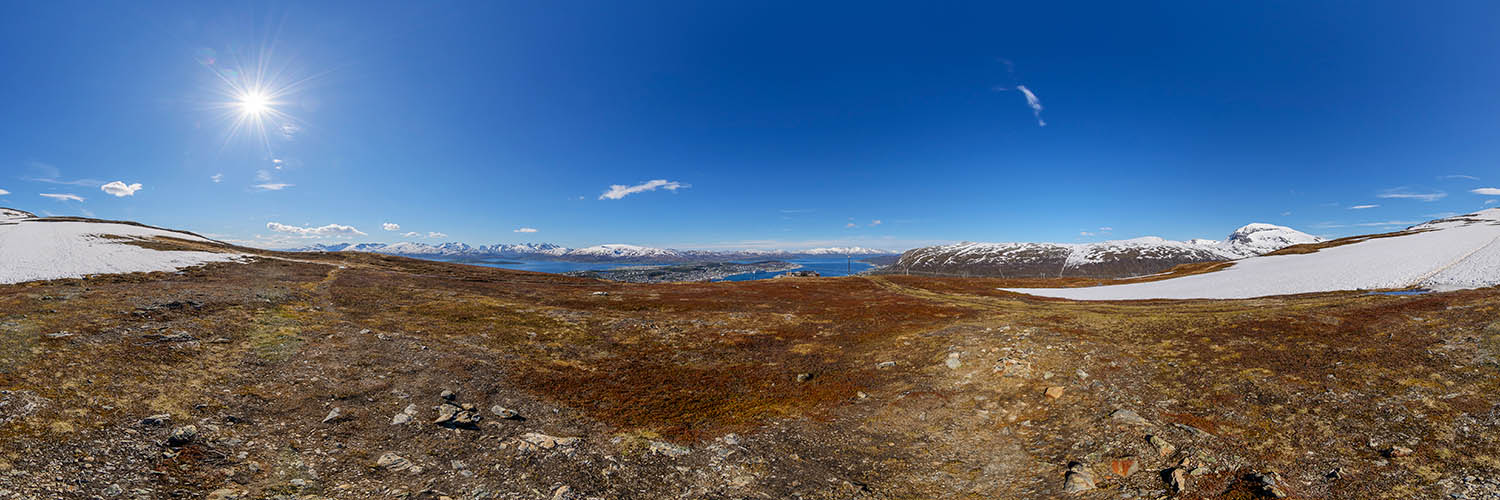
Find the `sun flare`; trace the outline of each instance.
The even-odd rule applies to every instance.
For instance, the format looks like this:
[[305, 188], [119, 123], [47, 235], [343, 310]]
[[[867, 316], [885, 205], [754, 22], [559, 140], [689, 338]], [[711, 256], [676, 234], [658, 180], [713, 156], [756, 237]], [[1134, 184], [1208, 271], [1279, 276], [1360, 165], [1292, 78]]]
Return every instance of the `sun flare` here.
[[250, 91], [238, 96], [237, 104], [242, 114], [250, 116], [258, 116], [271, 111], [271, 103], [268, 97], [259, 91]]

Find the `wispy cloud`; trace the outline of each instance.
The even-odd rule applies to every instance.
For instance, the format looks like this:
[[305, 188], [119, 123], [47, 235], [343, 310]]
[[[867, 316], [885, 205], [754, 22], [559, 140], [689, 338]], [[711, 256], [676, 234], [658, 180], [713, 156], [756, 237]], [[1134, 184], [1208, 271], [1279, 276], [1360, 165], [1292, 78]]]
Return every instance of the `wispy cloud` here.
[[1090, 237], [1095, 235], [1094, 233], [1086, 231], [1080, 231], [1080, 236], [1086, 237]]
[[1359, 210], [1375, 208], [1381, 206], [1377, 204], [1367, 204], [1365, 205], [1357, 205], [1348, 207], [1348, 209], [1353, 210]]
[[1101, 227], [1100, 226], [1099, 231], [1104, 232], [1109, 232], [1114, 231], [1112, 227], [1105, 226], [1107, 227]]
[[1472, 193], [1481, 195], [1494, 196], [1500, 196], [1500, 188], [1488, 187], [1470, 190]]
[[517, 229], [513, 230], [513, 232], [518, 233], [535, 233], [539, 231], [534, 228], [526, 227], [522, 227]]
[[679, 189], [691, 187], [690, 185], [680, 183], [680, 182], [657, 179], [634, 185], [611, 185], [608, 190], [599, 196], [598, 200], [617, 200], [632, 194], [660, 189], [672, 191]]
[[814, 209], [780, 209], [779, 212], [785, 214], [794, 214], [809, 213], [814, 212]]
[[382, 224], [382, 229], [386, 231], [395, 231], [400, 230], [401, 226], [399, 224], [390, 222], [386, 222]]
[[223, 174], [222, 173], [218, 173], [214, 175], [209, 178], [215, 183], [219, 183], [221, 182], [223, 178]]
[[852, 222], [850, 222], [845, 225], [846, 228], [855, 228], [859, 227], [856, 223]]
[[1039, 114], [1043, 111], [1043, 107], [1038, 97], [1029, 89], [1024, 85], [1017, 85], [1016, 89], [1024, 95], [1028, 106], [1032, 109], [1039, 126], [1045, 127], [1046, 123]]
[[61, 170], [52, 165], [46, 163], [35, 161], [27, 162], [28, 175], [21, 177], [22, 180], [55, 184], [85, 186], [98, 186], [105, 183], [102, 181], [93, 179], [61, 180]]
[[1441, 180], [1446, 180], [1459, 179], [1476, 181], [1481, 180], [1477, 177], [1468, 175], [1456, 174], [1440, 176], [1437, 178]]
[[268, 181], [272, 180], [272, 175], [270, 171], [263, 169], [259, 169], [261, 170], [257, 170], [256, 176], [256, 180], [261, 181]]
[[84, 198], [71, 194], [49, 193], [40, 193], [41, 196], [60, 201], [75, 201], [80, 202], [84, 201]]
[[871, 221], [870, 226], [878, 226], [884, 223], [883, 222], [883, 221], [879, 219], [876, 219]]
[[429, 238], [445, 238], [449, 236], [445, 233], [437, 232], [429, 232], [427, 236]]
[[10, 193], [9, 191], [2, 189], [0, 189], [0, 196], [9, 195]]
[[103, 192], [118, 197], [124, 197], [131, 196], [143, 188], [141, 183], [126, 184], [122, 181], [114, 181], [99, 187]]
[[1363, 222], [1361, 223], [1349, 223], [1345, 224], [1328, 222], [1320, 223], [1313, 227], [1323, 229], [1344, 228], [1367, 227], [1409, 226], [1419, 224], [1423, 221], [1390, 220], [1390, 221]]
[[265, 191], [279, 191], [294, 186], [293, 184], [283, 183], [266, 183], [264, 184], [259, 184], [252, 186], [254, 189]]
[[403, 237], [410, 238], [418, 238], [422, 236], [421, 233], [417, 232], [407, 232], [402, 235]]
[[271, 231], [296, 235], [306, 237], [347, 236], [364, 236], [366, 234], [351, 226], [336, 224], [330, 224], [318, 227], [302, 227], [283, 224], [275, 222], [268, 222], [265, 227]]
[[1424, 192], [1414, 191], [1405, 187], [1389, 189], [1375, 196], [1386, 199], [1412, 199], [1427, 202], [1435, 201], [1443, 198], [1447, 196], [1447, 192], [1439, 191]]

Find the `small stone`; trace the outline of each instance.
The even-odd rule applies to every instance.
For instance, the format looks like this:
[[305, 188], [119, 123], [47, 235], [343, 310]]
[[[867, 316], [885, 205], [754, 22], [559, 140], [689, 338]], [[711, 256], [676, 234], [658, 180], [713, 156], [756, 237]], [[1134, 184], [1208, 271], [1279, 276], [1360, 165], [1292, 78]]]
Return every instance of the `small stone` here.
[[1078, 462], [1074, 462], [1069, 466], [1069, 470], [1065, 476], [1064, 492], [1071, 494], [1078, 494], [1097, 488], [1093, 475], [1084, 464]]
[[960, 359], [960, 354], [956, 352], [950, 353], [945, 361], [946, 366], [951, 369], [957, 369], [962, 366], [962, 362]]
[[418, 473], [422, 469], [405, 458], [393, 452], [388, 452], [378, 457], [376, 465], [393, 471], [409, 471], [413, 473]]
[[665, 442], [659, 441], [651, 441], [648, 448], [650, 452], [671, 457], [677, 457], [686, 455], [690, 453], [691, 449], [686, 447]]
[[570, 486], [565, 485], [561, 485], [554, 490], [549, 500], [571, 500], [573, 497]]
[[456, 393], [450, 390], [443, 390], [440, 394], [440, 398], [445, 400], [452, 401], [456, 399]]
[[409, 404], [403, 411], [392, 417], [391, 425], [400, 425], [409, 423], [416, 414], [418, 409], [416, 404]]
[[141, 420], [141, 425], [152, 426], [164, 425], [171, 420], [171, 414], [159, 414], [146, 417]]
[[1401, 446], [1393, 446], [1386, 451], [1386, 455], [1391, 458], [1397, 458], [1409, 456], [1413, 453], [1413, 450], [1409, 448]]
[[1075, 375], [1080, 379], [1086, 379], [1091, 375], [1080, 368], [1075, 371]]
[[1023, 360], [1004, 358], [998, 363], [993, 370], [1003, 376], [1008, 377], [1026, 377], [1030, 375], [1031, 371], [1030, 363]]
[[1116, 421], [1132, 425], [1147, 426], [1151, 426], [1151, 423], [1132, 410], [1126, 409], [1118, 409], [1110, 414], [1109, 418]]
[[341, 417], [341, 409], [338, 407], [333, 407], [330, 411], [322, 420], [321, 422], [326, 424], [333, 422]]
[[167, 441], [167, 446], [182, 446], [190, 443], [198, 437], [198, 430], [196, 426], [192, 425], [185, 425], [174, 429], [169, 435]]
[[868, 394], [861, 391], [856, 391], [856, 397], [859, 399], [864, 399], [868, 398]]
[[1274, 472], [1255, 473], [1250, 477], [1257, 485], [1261, 493], [1265, 496], [1273, 498], [1285, 498], [1288, 496], [1283, 489], [1283, 481], [1278, 473]]
[[1185, 492], [1188, 486], [1186, 471], [1181, 467], [1175, 467], [1165, 472], [1166, 479], [1169, 485], [1174, 492], [1179, 493]]
[[521, 442], [531, 445], [532, 448], [551, 449], [558, 447], [570, 447], [577, 443], [579, 439], [575, 437], [557, 437], [535, 432], [529, 432], [524, 434], [520, 438]]
[[220, 489], [214, 490], [205, 497], [205, 500], [238, 500], [246, 497], [247, 493], [245, 490], [233, 488], [222, 488]]
[[1152, 446], [1156, 449], [1161, 456], [1166, 457], [1171, 455], [1176, 452], [1176, 447], [1158, 436], [1154, 435], [1148, 436], [1148, 440]]
[[1111, 460], [1110, 468], [1113, 473], [1121, 477], [1128, 477], [1139, 471], [1139, 461], [1134, 457], [1126, 457], [1122, 458]]
[[608, 296], [610, 292], [604, 291], [596, 291], [591, 293], [591, 295], [598, 296]]
[[116, 483], [108, 486], [102, 493], [105, 497], [113, 498], [120, 495], [124, 493], [123, 487]]
[[809, 373], [798, 373], [795, 377], [796, 382], [806, 382], [812, 379], [813, 375]]
[[887, 368], [891, 368], [896, 366], [896, 361], [884, 361], [876, 364], [876, 367], [882, 369]]
[[490, 409], [491, 412], [502, 419], [513, 420], [524, 420], [516, 410], [509, 409], [498, 405], [494, 405]]
[[432, 422], [436, 424], [444, 424], [452, 422], [456, 417], [461, 408], [457, 406], [449, 404], [441, 404], [436, 407], [438, 414], [437, 418]]
[[1045, 397], [1052, 399], [1058, 399], [1062, 397], [1064, 392], [1064, 387], [1060, 386], [1052, 386], [1047, 388], [1044, 392]]

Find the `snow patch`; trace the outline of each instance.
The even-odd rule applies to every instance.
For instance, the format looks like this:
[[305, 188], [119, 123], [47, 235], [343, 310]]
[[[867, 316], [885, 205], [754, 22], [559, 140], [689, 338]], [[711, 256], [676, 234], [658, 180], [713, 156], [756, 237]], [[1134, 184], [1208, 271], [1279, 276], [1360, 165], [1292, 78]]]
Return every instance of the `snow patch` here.
[[119, 238], [142, 239], [164, 236], [187, 240], [214, 243], [210, 240], [185, 233], [118, 223], [102, 222], [55, 221], [5, 214], [4, 224], [0, 224], [0, 283], [16, 283], [28, 281], [81, 277], [89, 275], [138, 272], [171, 271], [204, 263], [234, 261], [244, 256], [240, 254], [195, 251], [173, 251], [155, 250], [122, 242]]

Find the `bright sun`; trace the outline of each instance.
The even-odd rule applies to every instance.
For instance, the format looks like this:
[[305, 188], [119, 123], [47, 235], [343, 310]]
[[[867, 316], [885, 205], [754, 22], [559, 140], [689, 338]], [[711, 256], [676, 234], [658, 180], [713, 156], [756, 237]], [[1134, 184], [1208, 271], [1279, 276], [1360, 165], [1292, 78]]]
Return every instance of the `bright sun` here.
[[265, 113], [270, 110], [271, 103], [265, 95], [257, 91], [251, 91], [240, 95], [238, 99], [238, 105], [241, 111], [244, 115], [257, 116]]

